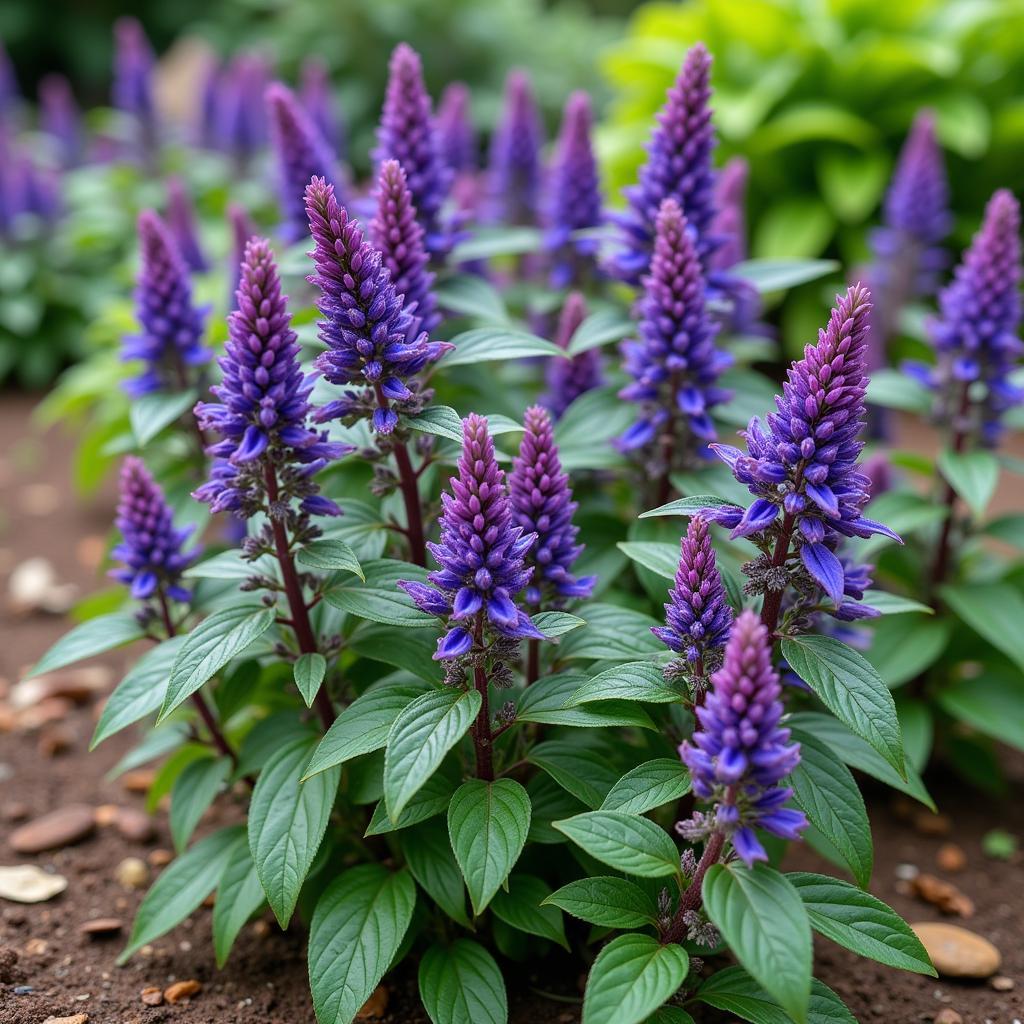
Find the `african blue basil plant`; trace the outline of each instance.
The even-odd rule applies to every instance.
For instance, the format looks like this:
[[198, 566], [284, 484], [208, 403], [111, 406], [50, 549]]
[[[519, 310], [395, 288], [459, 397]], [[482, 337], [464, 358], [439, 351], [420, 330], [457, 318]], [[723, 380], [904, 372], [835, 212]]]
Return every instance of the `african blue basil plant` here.
[[[935, 974], [923, 945], [894, 911], [870, 895], [872, 836], [852, 766], [932, 807], [922, 777], [931, 723], [940, 746], [956, 713], [1014, 743], [1013, 726], [985, 709], [1017, 705], [1011, 627], [1024, 613], [1019, 577], [993, 560], [980, 538], [1020, 539], [1020, 516], [983, 524], [981, 512], [1001, 470], [997, 445], [1020, 420], [1020, 208], [1001, 190], [952, 280], [942, 283], [949, 200], [930, 120], [919, 117], [896, 172], [867, 285], [850, 285], [784, 378], [760, 373], [776, 352], [751, 280], [781, 291], [822, 269], [747, 260], [742, 157], [716, 168], [710, 53], [700, 44], [686, 54], [623, 210], [608, 215], [593, 146], [592, 101], [574, 92], [550, 152], [529, 77], [513, 72], [483, 170], [471, 94], [455, 82], [434, 109], [419, 55], [403, 42], [392, 55], [367, 181], [344, 165], [345, 133], [325, 66], [308, 62], [294, 91], [254, 52], [210, 66], [191, 139], [232, 172], [226, 223], [205, 223], [212, 201], [186, 175], [166, 181], [167, 212], [140, 215], [135, 331], [123, 340], [121, 378], [132, 403], [104, 440], [124, 457], [113, 559], [125, 606], [79, 625], [34, 667], [41, 674], [138, 639], [149, 645], [105, 705], [93, 743], [146, 719], [154, 726], [136, 760], [190, 746], [160, 769], [177, 855], [144, 897], [122, 961], [191, 915], [212, 892], [214, 955], [223, 965], [246, 922], [269, 909], [283, 929], [302, 919], [314, 1008], [320, 1024], [350, 1024], [389, 971], [416, 977], [420, 1001], [434, 1024], [507, 1022], [506, 965], [561, 948], [588, 967], [582, 1024], [682, 1024], [720, 1010], [756, 1021], [852, 1020], [838, 996], [812, 977], [812, 930], [888, 967]], [[152, 53], [134, 22], [119, 28], [116, 105], [138, 130], [130, 157], [158, 166], [160, 147], [176, 145], [151, 108]], [[869, 401], [934, 412], [948, 436], [937, 464], [862, 448]], [[871, 333], [887, 338], [896, 308], [940, 294], [918, 362], [897, 388]], [[46, 124], [69, 166], [82, 151], [81, 126], [58, 86], [49, 85]], [[845, 876], [786, 870], [785, 848], [806, 836]], [[932, 472], [938, 502], [907, 492], [900, 473]], [[215, 799], [238, 825], [191, 836]], [[276, 168], [278, 205], [264, 204], [251, 168]], [[195, 296], [220, 296], [213, 318]]]

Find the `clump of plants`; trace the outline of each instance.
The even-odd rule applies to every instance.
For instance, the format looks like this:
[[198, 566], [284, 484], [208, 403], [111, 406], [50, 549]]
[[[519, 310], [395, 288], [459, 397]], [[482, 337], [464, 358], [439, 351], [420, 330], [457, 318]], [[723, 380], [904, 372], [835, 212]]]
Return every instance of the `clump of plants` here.
[[[137, 328], [103, 378], [132, 394], [130, 424], [109, 442], [124, 451], [113, 575], [123, 589], [42, 657], [37, 674], [137, 640], [148, 646], [104, 707], [93, 744], [141, 721], [150, 727], [120, 768], [161, 760], [153, 790], [168, 794], [176, 856], [143, 900], [122, 960], [184, 920], [213, 892], [213, 946], [221, 965], [246, 922], [269, 906], [282, 928], [308, 929], [309, 982], [321, 1024], [348, 1024], [390, 970], [415, 972], [423, 1005], [434, 1024], [507, 1021], [509, 971], [558, 947], [586, 972], [583, 1024], [686, 1024], [699, 1004], [754, 1022], [853, 1020], [837, 996], [812, 976], [812, 931], [892, 968], [935, 974], [923, 946], [895, 912], [870, 894], [872, 833], [853, 768], [932, 807], [921, 776], [930, 721], [980, 723], [969, 692], [1000, 693], [1012, 641], [987, 621], [1023, 599], [1013, 578], [997, 582], [967, 515], [999, 469], [991, 447], [1016, 403], [1018, 226], [1015, 200], [1001, 192], [940, 305], [933, 369], [886, 391], [869, 286], [846, 288], [780, 383], [758, 371], [775, 352], [759, 299], [828, 270], [828, 266], [743, 260], [741, 194], [715, 166], [709, 53], [693, 49], [665, 103], [625, 214], [607, 217], [590, 142], [589, 105], [576, 95], [549, 159], [526, 79], [514, 76], [486, 168], [457, 95], [439, 128], [416, 53], [404, 44], [393, 53], [371, 184], [357, 186], [301, 98], [272, 82], [264, 99], [281, 191], [280, 219], [239, 234], [225, 344], [207, 326], [181, 240], [155, 211], [141, 214]], [[940, 411], [955, 405], [938, 506], [883, 484], [893, 466], [864, 456], [870, 398], [931, 394]], [[980, 633], [912, 670], [914, 702], [896, 701], [882, 655], [890, 620], [905, 659], [922, 646], [905, 633], [957, 615]], [[810, 841], [845, 877], [784, 870], [787, 844]], [[235, 806], [238, 824], [209, 833], [202, 819], [215, 800]], [[896, 465], [931, 473], [932, 465], [897, 457]]]

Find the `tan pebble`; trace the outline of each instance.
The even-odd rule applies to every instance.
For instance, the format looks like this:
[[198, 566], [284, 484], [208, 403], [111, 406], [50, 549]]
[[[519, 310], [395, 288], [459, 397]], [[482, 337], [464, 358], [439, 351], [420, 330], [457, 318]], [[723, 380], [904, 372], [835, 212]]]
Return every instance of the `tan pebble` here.
[[163, 1002], [163, 992], [159, 987], [151, 986], [142, 990], [141, 995], [141, 999], [144, 1004], [148, 1006], [160, 1006]]
[[90, 1016], [86, 1013], [79, 1013], [74, 1015], [58, 1017], [50, 1016], [44, 1022], [44, 1024], [87, 1024]]
[[22, 822], [30, 816], [30, 809], [27, 804], [20, 802], [14, 802], [4, 806], [3, 816], [6, 821], [12, 823]]
[[24, 951], [27, 956], [42, 956], [47, 952], [48, 944], [46, 940], [39, 938], [31, 938], [25, 943]]
[[18, 709], [23, 709], [49, 698], [62, 698], [77, 704], [85, 704], [110, 688], [114, 680], [113, 672], [107, 666], [78, 666], [64, 669], [20, 681], [11, 692], [11, 704]]
[[989, 984], [995, 991], [1004, 992], [1012, 991], [1015, 987], [1015, 980], [1009, 977], [1000, 975], [991, 978]]
[[54, 758], [72, 749], [74, 745], [74, 735], [65, 727], [58, 725], [50, 725], [43, 728], [37, 742], [37, 749], [40, 756], [47, 758]]
[[114, 823], [117, 829], [124, 838], [134, 842], [146, 842], [152, 838], [154, 833], [154, 824], [152, 818], [143, 811], [130, 807], [118, 807]]
[[363, 1006], [357, 1013], [355, 1017], [356, 1020], [368, 1020], [383, 1017], [386, 1011], [389, 999], [389, 993], [385, 985], [379, 985]]
[[136, 857], [129, 857], [122, 860], [115, 869], [115, 879], [126, 889], [142, 889], [148, 884], [150, 872], [146, 862]]
[[16, 852], [25, 854], [42, 852], [60, 848], [81, 841], [93, 832], [95, 825], [93, 808], [85, 805], [72, 804], [51, 812], [31, 821], [14, 831], [9, 838], [9, 844]]
[[98, 827], [107, 827], [111, 825], [115, 822], [119, 809], [117, 805], [111, 804], [105, 804], [97, 807], [94, 812], [94, 818]]
[[35, 865], [26, 864], [0, 867], [0, 898], [22, 903], [33, 903], [47, 901], [65, 890], [68, 885], [67, 879], [60, 875], [47, 873]]
[[215, 905], [216, 899], [216, 893], [209, 893], [204, 899], [201, 905], [207, 908], [211, 908]]
[[911, 925], [930, 957], [938, 973], [950, 977], [988, 978], [997, 971], [1001, 963], [1001, 955], [998, 949], [987, 940], [964, 928], [944, 923], [926, 922]]
[[925, 810], [917, 810], [912, 819], [912, 824], [917, 831], [925, 835], [937, 836], [948, 835], [952, 829], [952, 820], [946, 815]]
[[73, 704], [65, 698], [59, 697], [48, 697], [37, 704], [24, 710], [19, 713], [17, 724], [20, 731], [29, 732], [42, 728], [47, 725], [63, 721], [73, 709]]
[[79, 929], [81, 933], [90, 936], [107, 936], [119, 933], [122, 929], [123, 925], [121, 918], [111, 917], [105, 918], [98, 918], [87, 921], [82, 924]]
[[201, 991], [202, 986], [200, 982], [193, 979], [176, 982], [166, 989], [163, 994], [166, 1001], [172, 1004], [176, 1004], [183, 1000], [189, 999], [197, 994]]
[[941, 1010], [934, 1019], [934, 1024], [963, 1024], [963, 1019], [957, 1011], [948, 1007]]
[[156, 951], [154, 946], [150, 944], [144, 944], [139, 951], [140, 955], [146, 957], [152, 957]]
[[945, 843], [938, 850], [936, 856], [936, 862], [941, 869], [948, 872], [960, 872], [967, 866], [967, 857], [962, 848], [952, 843]]
[[103, 536], [91, 535], [80, 539], [76, 546], [76, 557], [80, 565], [87, 569], [95, 569], [99, 567], [105, 555], [107, 545]]
[[946, 913], [963, 917], [972, 917], [975, 911], [973, 901], [952, 884], [928, 873], [921, 873], [912, 880], [911, 885], [915, 895]]
[[128, 792], [143, 793], [148, 792], [156, 777], [156, 770], [146, 769], [137, 770], [126, 772], [121, 778], [122, 787]]
[[147, 858], [151, 866], [158, 868], [163, 867], [170, 863], [173, 859], [173, 852], [160, 848], [156, 848], [148, 853]]
[[259, 919], [253, 923], [252, 928], [253, 933], [259, 938], [267, 938], [271, 933], [271, 926], [265, 919]]

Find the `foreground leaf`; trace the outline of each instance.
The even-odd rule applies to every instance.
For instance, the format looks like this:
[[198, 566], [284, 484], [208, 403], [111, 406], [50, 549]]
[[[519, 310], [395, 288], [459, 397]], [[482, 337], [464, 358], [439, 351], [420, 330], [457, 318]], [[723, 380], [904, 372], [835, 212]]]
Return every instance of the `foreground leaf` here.
[[400, 832], [398, 839], [404, 858], [415, 880], [431, 899], [452, 919], [467, 928], [471, 927], [465, 908], [466, 893], [462, 875], [452, 850], [446, 823], [436, 819], [422, 822]]
[[690, 791], [691, 781], [689, 772], [679, 759], [660, 758], [645, 762], [625, 774], [609, 791], [601, 806], [601, 810], [615, 810], [636, 814], [643, 814], [655, 808], [677, 800]]
[[265, 896], [247, 843], [240, 842], [234, 848], [217, 890], [212, 917], [212, 927], [215, 955], [218, 968], [223, 968], [238, 934], [251, 917], [265, 902]]
[[212, 803], [229, 777], [232, 767], [231, 759], [227, 757], [207, 757], [187, 765], [175, 782], [172, 792], [169, 820], [175, 850], [181, 854], [202, 816]]
[[603, 948], [591, 968], [584, 997], [583, 1024], [639, 1024], [679, 989], [688, 974], [689, 956], [681, 946], [674, 944], [663, 945], [651, 936], [633, 933], [618, 936]]
[[571, 882], [547, 896], [544, 902], [559, 907], [577, 918], [600, 926], [614, 928], [640, 928], [657, 923], [658, 909], [649, 895], [636, 884], [625, 879], [611, 876], [596, 876]]
[[325, 677], [327, 665], [324, 655], [314, 652], [302, 654], [294, 663], [293, 672], [295, 683], [307, 707], [311, 707], [322, 684]]
[[444, 365], [449, 367], [518, 358], [551, 357], [564, 358], [565, 354], [558, 346], [527, 331], [511, 327], [496, 326], [471, 329], [461, 333], [450, 339], [456, 350], [445, 355]]
[[665, 831], [649, 819], [619, 811], [598, 810], [579, 814], [571, 818], [554, 822], [554, 827], [599, 861], [625, 873], [645, 877], [660, 877], [679, 873], [679, 855], [675, 845]]
[[[792, 1024], [792, 1019], [768, 993], [741, 967], [729, 967], [715, 973], [697, 991], [695, 998], [699, 1001], [737, 1016], [754, 1024]], [[816, 979], [812, 979], [806, 1024], [858, 1024], [854, 1017], [834, 992]]]
[[661, 667], [647, 662], [633, 662], [613, 667], [598, 674], [580, 686], [566, 703], [570, 707], [593, 702], [609, 700], [630, 700], [652, 703], [667, 703], [680, 702], [685, 696], [683, 691], [674, 687], [666, 681]]
[[940, 592], [943, 599], [955, 614], [987, 641], [1004, 654], [1019, 668], [1024, 672], [1024, 645], [1020, 641], [1020, 630], [1024, 617], [1024, 598], [1016, 588], [1006, 583], [979, 583], [942, 587]]
[[557, 906], [545, 902], [550, 888], [542, 879], [526, 874], [512, 874], [508, 880], [507, 889], [498, 890], [491, 904], [491, 908], [496, 917], [520, 931], [553, 941], [567, 950], [570, 948], [565, 936], [562, 914]]
[[324, 599], [328, 604], [358, 617], [395, 626], [416, 627], [436, 626], [436, 618], [421, 611], [407, 594], [396, 585], [399, 580], [423, 581], [426, 572], [419, 566], [395, 560], [379, 559], [365, 562], [362, 566], [365, 580], [347, 579], [333, 586], [324, 593]]
[[718, 508], [731, 503], [715, 495], [695, 495], [674, 500], [666, 504], [640, 514], [639, 519], [668, 516], [692, 517], [709, 508]]
[[479, 944], [467, 939], [458, 939], [450, 946], [432, 945], [423, 956], [419, 969], [419, 991], [423, 1005], [433, 1024], [506, 1024], [508, 1018], [507, 997], [501, 971], [491, 955]]
[[958, 495], [968, 506], [976, 518], [981, 517], [994, 494], [998, 483], [1000, 468], [995, 455], [988, 451], [954, 452], [947, 449], [939, 453], [938, 467], [944, 478]]
[[82, 623], [60, 638], [32, 668], [25, 678], [30, 678], [65, 667], [84, 659], [122, 646], [139, 639], [145, 634], [133, 614], [124, 612], [113, 612]]
[[836, 260], [822, 259], [783, 260], [759, 259], [748, 259], [733, 266], [729, 271], [749, 282], [762, 294], [786, 290], [816, 280], [834, 273], [840, 269], [840, 264]]

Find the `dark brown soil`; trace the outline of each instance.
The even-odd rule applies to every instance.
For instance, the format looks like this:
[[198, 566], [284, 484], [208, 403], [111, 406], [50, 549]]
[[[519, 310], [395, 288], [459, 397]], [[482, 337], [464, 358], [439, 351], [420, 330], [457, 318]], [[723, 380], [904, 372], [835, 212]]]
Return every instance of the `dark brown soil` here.
[[[281, 934], [268, 919], [246, 927], [224, 972], [214, 970], [208, 909], [204, 909], [122, 969], [114, 965], [142, 892], [124, 889], [114, 877], [120, 860], [172, 848], [162, 812], [155, 840], [133, 844], [108, 827], [74, 847], [25, 858], [12, 853], [7, 838], [15, 826], [8, 816], [21, 803], [34, 816], [68, 803], [142, 805], [144, 799], [103, 777], [128, 746], [131, 737], [116, 737], [90, 756], [86, 750], [97, 710], [94, 705], [70, 710], [60, 724], [72, 746], [53, 758], [39, 753], [40, 731], [7, 726], [0, 714], [0, 864], [33, 863], [68, 877], [68, 891], [45, 904], [28, 905], [0, 901], [0, 1024], [42, 1024], [48, 1017], [88, 1013], [90, 1024], [152, 1024], [179, 1020], [193, 1024], [314, 1024], [307, 988], [302, 931]], [[954, 882], [977, 906], [970, 920], [952, 919], [995, 942], [1004, 955], [1002, 973], [1016, 982], [1013, 992], [997, 992], [988, 984], [936, 980], [889, 970], [818, 939], [816, 975], [838, 992], [862, 1024], [914, 1024], [931, 1021], [946, 1006], [958, 1011], [966, 1024], [1010, 1024], [1024, 1014], [1024, 866], [988, 859], [980, 847], [983, 835], [996, 826], [1024, 838], [1021, 763], [1011, 763], [1013, 799], [996, 803], [940, 775], [929, 782], [952, 826], [949, 836], [922, 835], [907, 817], [905, 808], [882, 791], [866, 791], [877, 845], [873, 891], [911, 921], [941, 920], [937, 910], [902, 892], [896, 868], [909, 864]], [[83, 505], [69, 489], [70, 444], [55, 436], [29, 441], [28, 401], [7, 395], [0, 404], [0, 586], [5, 594], [9, 569], [30, 556], [44, 555], [56, 565], [60, 581], [77, 582], [85, 593], [98, 583], [89, 552], [108, 527], [112, 504], [109, 493]], [[579, 1021], [580, 964], [562, 956], [545, 958], [542, 976], [509, 977], [513, 1024], [568, 1024]], [[67, 626], [59, 616], [14, 616], [5, 606], [0, 619], [0, 713], [10, 684]], [[395, 1024], [428, 1024], [415, 996], [415, 977], [408, 971], [389, 983], [389, 1007], [383, 1020]], [[195, 978], [204, 988], [190, 1003], [148, 1008], [139, 998], [143, 988]], [[123, 935], [105, 939], [85, 938], [78, 929], [86, 920], [115, 916], [125, 921]], [[954, 841], [967, 854], [967, 869], [953, 875], [941, 871], [935, 858], [940, 845]], [[37, 489], [35, 507], [23, 497], [31, 483], [57, 489], [58, 499], [48, 513]], [[787, 868], [829, 870], [806, 848], [792, 852]], [[709, 1012], [700, 1023], [728, 1020], [725, 1015]]]

